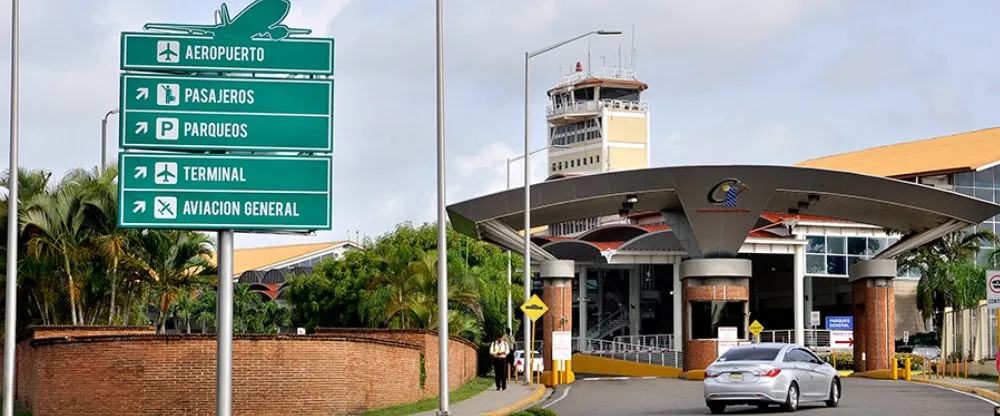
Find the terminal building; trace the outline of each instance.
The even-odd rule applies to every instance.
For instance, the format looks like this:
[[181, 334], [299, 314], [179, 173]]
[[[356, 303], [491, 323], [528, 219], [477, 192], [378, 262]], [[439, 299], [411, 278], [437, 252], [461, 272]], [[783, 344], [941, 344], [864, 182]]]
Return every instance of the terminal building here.
[[[578, 64], [575, 72], [563, 77], [548, 93], [548, 178], [531, 188], [531, 252], [534, 291], [554, 310], [564, 306], [565, 312], [550, 313], [537, 337], [549, 342], [551, 330], [571, 330], [579, 350], [593, 349], [596, 341], [649, 345], [682, 352], [684, 370], [702, 368], [717, 355], [718, 327], [737, 327], [737, 338], [747, 341], [749, 322], [758, 321], [778, 340], [804, 343], [809, 328], [824, 329], [825, 317], [854, 317], [855, 362], [862, 368], [885, 368], [902, 333], [914, 334], [931, 330], [917, 309], [916, 289], [921, 273], [899, 267], [897, 257], [952, 232], [970, 229], [997, 231], [1000, 195], [1000, 128], [880, 147], [800, 162], [793, 166], [690, 166], [655, 168], [650, 166], [649, 107], [641, 96], [648, 87], [633, 70], [621, 68], [584, 68]], [[523, 254], [524, 188], [516, 188], [453, 204], [447, 208], [452, 225], [461, 232]], [[976, 261], [985, 262], [992, 247], [985, 246]], [[812, 319], [817, 311], [821, 317], [817, 325]]]

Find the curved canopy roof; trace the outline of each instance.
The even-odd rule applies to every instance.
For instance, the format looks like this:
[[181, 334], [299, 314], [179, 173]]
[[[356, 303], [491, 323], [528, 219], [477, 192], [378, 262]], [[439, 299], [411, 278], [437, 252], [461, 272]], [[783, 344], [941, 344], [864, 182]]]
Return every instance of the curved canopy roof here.
[[[624, 207], [636, 211], [662, 211], [679, 240], [692, 256], [724, 256], [734, 254], [764, 211], [787, 212], [796, 210], [805, 214], [879, 226], [910, 236], [910, 242], [901, 241], [897, 249], [883, 251], [884, 257], [891, 257], [945, 234], [985, 220], [1000, 213], [1000, 206], [953, 192], [889, 178], [838, 171], [803, 167], [742, 165], [738, 166], [687, 166], [641, 169], [565, 178], [531, 185], [531, 227], [597, 216], [618, 214]], [[514, 231], [524, 229], [524, 188], [515, 188], [450, 205], [447, 209], [453, 226], [463, 233], [490, 241], [518, 252], [522, 251], [523, 241]], [[533, 256], [548, 258], [543, 250], [532, 247]], [[515, 235], [500, 235], [499, 230], [508, 230]]]

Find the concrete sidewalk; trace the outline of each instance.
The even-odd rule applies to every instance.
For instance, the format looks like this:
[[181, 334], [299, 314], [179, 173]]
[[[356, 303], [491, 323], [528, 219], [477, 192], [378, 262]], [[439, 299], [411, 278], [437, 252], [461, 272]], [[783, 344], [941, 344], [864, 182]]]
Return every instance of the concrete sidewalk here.
[[[506, 390], [497, 391], [493, 387], [469, 399], [456, 403], [451, 404], [449, 409], [451, 414], [457, 416], [494, 415], [503, 415], [526, 408], [543, 400], [547, 391], [544, 385], [526, 386], [522, 384], [515, 384], [511, 383]], [[436, 410], [417, 414], [421, 416], [435, 416]]]
[[998, 394], [998, 386], [997, 382], [991, 382], [977, 379], [959, 378], [937, 378], [925, 379], [919, 375], [914, 375], [911, 379], [911, 381], [931, 384], [979, 395], [995, 402], [1000, 402], [1000, 394]]

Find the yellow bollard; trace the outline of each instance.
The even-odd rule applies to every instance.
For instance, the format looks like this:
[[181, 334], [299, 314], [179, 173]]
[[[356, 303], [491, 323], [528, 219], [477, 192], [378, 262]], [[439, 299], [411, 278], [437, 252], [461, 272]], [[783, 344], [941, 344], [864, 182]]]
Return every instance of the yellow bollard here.
[[894, 380], [898, 380], [898, 359], [896, 358], [892, 358], [891, 363], [891, 379]]
[[969, 364], [968, 360], [965, 360], [964, 363], [964, 378], [968, 378], [968, 372]]
[[906, 357], [904, 360], [904, 380], [907, 381], [911, 381], [912, 373], [912, 361], [911, 357]]

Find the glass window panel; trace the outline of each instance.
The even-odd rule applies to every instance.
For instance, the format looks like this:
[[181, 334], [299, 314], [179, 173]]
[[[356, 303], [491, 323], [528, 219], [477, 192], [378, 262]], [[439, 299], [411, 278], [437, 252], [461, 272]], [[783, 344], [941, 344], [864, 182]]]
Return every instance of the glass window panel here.
[[985, 170], [983, 171], [979, 171], [975, 173], [975, 185], [978, 189], [978, 187], [993, 188], [993, 173], [989, 170]]
[[863, 260], [863, 257], [857, 256], [848, 256], [847, 259], [847, 265], [848, 271], [850, 266]]
[[973, 174], [969, 172], [965, 172], [963, 173], [959, 173], [954, 175], [954, 184], [960, 186], [973, 186]]
[[975, 188], [975, 197], [986, 201], [993, 202], [994, 192], [992, 189]]
[[852, 255], [859, 255], [866, 254], [868, 249], [868, 245], [866, 237], [847, 237], [847, 254]]
[[836, 275], [847, 275], [846, 262], [846, 256], [827, 255], [827, 274]]
[[807, 273], [812, 274], [825, 274], [826, 270], [825, 256], [820, 254], [821, 255], [813, 254], [807, 254]]
[[876, 255], [888, 247], [888, 238], [868, 238], [868, 251], [867, 255], [872, 256]]
[[719, 326], [737, 328], [737, 336], [740, 340], [745, 338], [745, 322], [744, 315], [746, 302], [740, 301], [696, 301], [691, 303], [691, 330], [693, 339], [716, 339]]
[[833, 236], [827, 236], [827, 252], [831, 254], [846, 254], [846, 246], [845, 237]]
[[956, 186], [956, 192], [966, 195], [971, 196], [975, 195], [974, 194], [974, 188], [970, 187], [960, 186]]
[[992, 171], [992, 174], [994, 178], [994, 184], [1000, 183], [1000, 170], [999, 168], [998, 170], [996, 166], [993, 167], [988, 169], [988, 171]]
[[825, 236], [807, 236], [807, 253], [825, 253], [826, 251]]
[[995, 191], [994, 189], [994, 201], [1000, 201], [1000, 189], [996, 189]]

